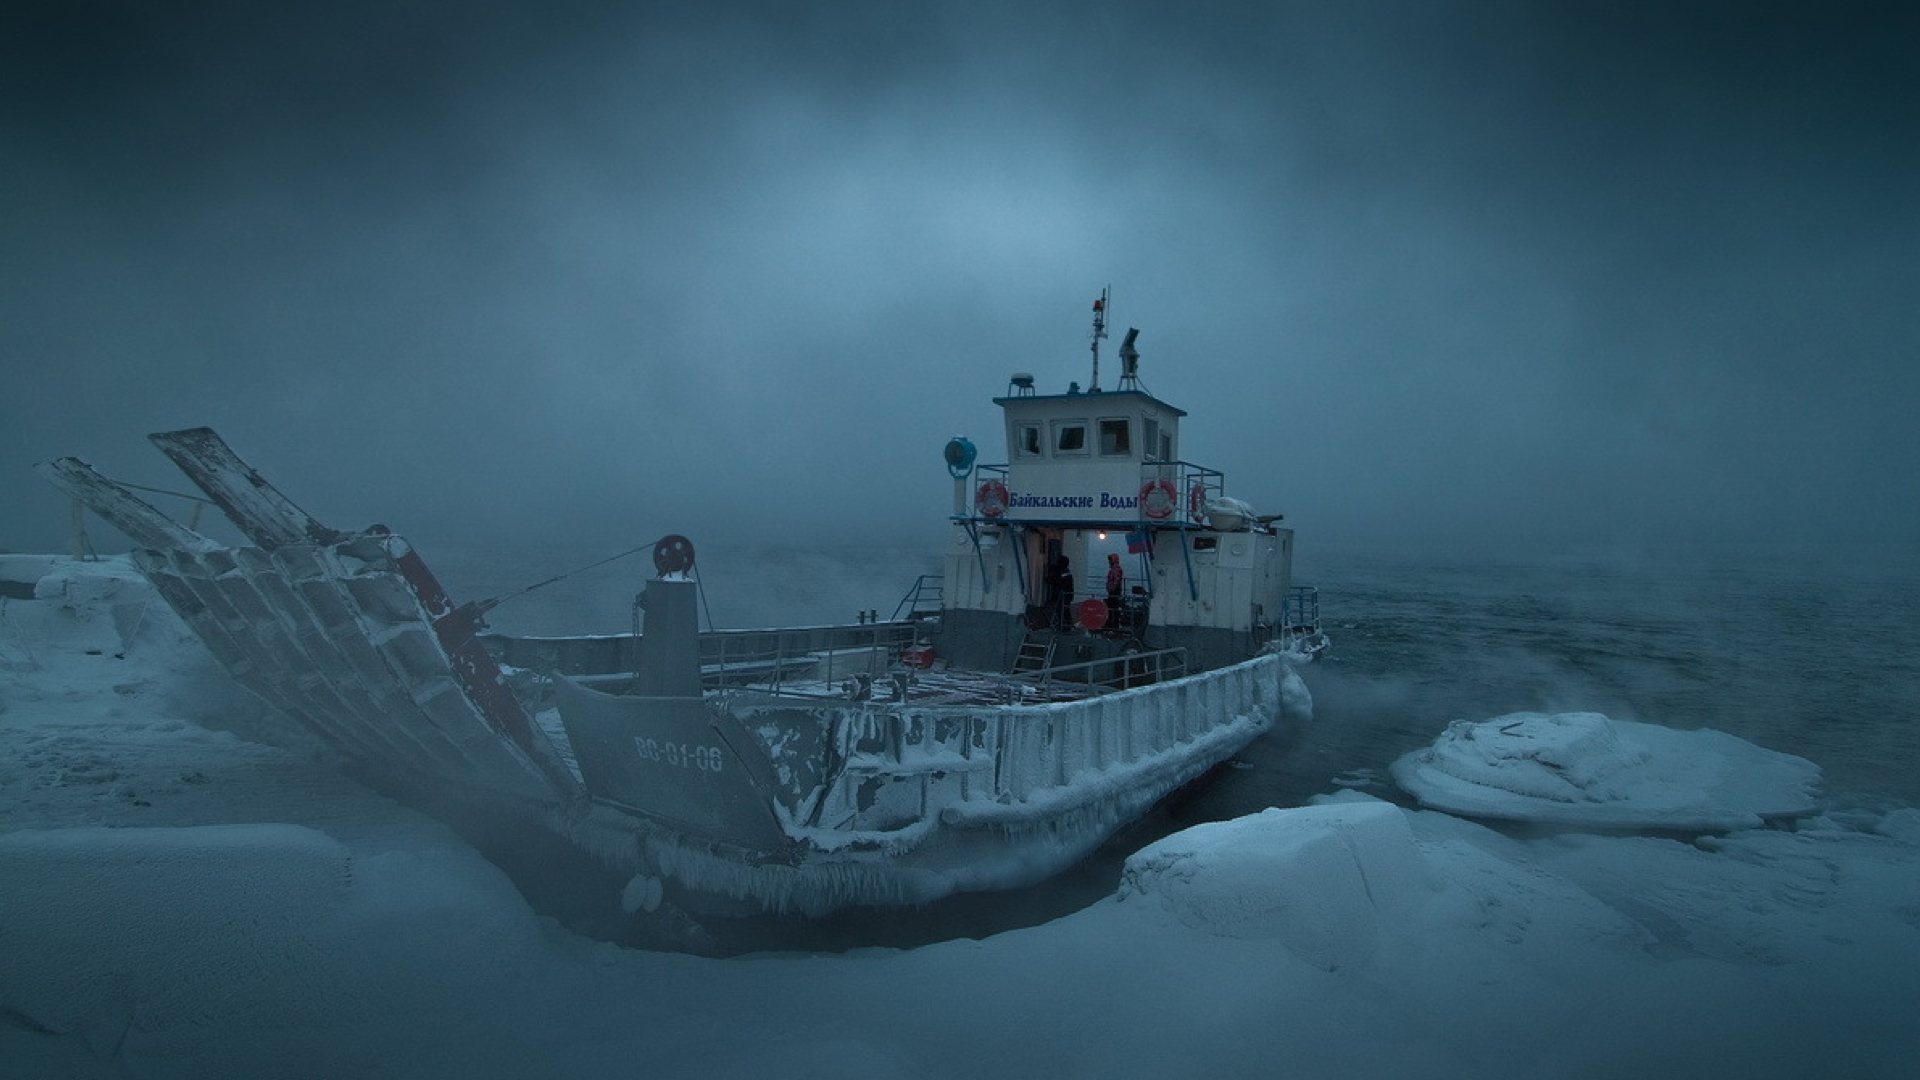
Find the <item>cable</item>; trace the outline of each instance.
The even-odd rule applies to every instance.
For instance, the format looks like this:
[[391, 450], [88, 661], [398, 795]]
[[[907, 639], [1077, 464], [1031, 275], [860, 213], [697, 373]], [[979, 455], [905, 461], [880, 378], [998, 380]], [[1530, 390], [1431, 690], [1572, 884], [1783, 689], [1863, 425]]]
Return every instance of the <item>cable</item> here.
[[575, 575], [607, 564], [657, 546], [660, 541], [656, 540], [592, 563], [533, 584], [505, 596], [479, 602], [478, 607], [484, 612], [502, 604]]

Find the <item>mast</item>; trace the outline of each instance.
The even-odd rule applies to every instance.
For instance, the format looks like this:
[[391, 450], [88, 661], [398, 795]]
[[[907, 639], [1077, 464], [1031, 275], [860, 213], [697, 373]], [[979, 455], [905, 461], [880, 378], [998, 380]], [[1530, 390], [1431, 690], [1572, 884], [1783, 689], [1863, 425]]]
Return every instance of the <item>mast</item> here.
[[1099, 361], [1100, 341], [1108, 336], [1105, 327], [1109, 288], [1103, 288], [1101, 296], [1093, 302], [1093, 326], [1091, 347], [1092, 357], [1092, 374], [1088, 392], [1096, 392], [1100, 391], [1099, 378]]

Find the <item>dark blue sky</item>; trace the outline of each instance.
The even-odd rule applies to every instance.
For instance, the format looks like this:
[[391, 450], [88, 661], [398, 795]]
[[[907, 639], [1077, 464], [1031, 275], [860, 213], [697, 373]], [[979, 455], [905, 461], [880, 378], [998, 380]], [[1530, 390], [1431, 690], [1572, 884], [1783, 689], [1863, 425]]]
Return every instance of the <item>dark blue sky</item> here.
[[1186, 456], [1227, 472], [1229, 490], [1298, 526], [1306, 558], [1317, 544], [1642, 548], [1676, 542], [1872, 543], [1919, 551], [1920, 359], [1920, 17], [1907, 5], [1392, 3], [1240, 6], [948, 4], [436, 4], [399, 2], [316, 6], [27, 3], [0, 15], [0, 359], [0, 549], [60, 546], [66, 503], [29, 466], [68, 453], [138, 482], [180, 485], [144, 433], [209, 423], [318, 516], [345, 527], [379, 520], [422, 538], [579, 542], [611, 550], [656, 535], [937, 540], [949, 493], [940, 447], [963, 432], [1000, 457], [995, 395], [1022, 369], [1053, 390], [1085, 377], [1088, 302], [1111, 284], [1117, 327], [1138, 326], [1146, 387], [1187, 410]]

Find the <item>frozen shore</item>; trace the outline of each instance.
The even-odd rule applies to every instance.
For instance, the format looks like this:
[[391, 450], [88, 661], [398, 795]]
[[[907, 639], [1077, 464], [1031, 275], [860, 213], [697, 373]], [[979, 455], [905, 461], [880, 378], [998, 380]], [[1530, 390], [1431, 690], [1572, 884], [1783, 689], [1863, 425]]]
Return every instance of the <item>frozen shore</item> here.
[[[352, 783], [311, 747], [267, 745], [285, 734], [259, 704], [237, 691], [124, 563], [0, 560], [0, 575], [35, 580], [34, 598], [0, 598], [0, 1077], [573, 1077], [596, 1073], [660, 1076], [1583, 1076], [1895, 1077], [1910, 1074], [1919, 1046], [1909, 1018], [1920, 975], [1920, 811], [1842, 818], [1816, 812], [1773, 829], [1726, 822], [1697, 840], [1560, 831], [1524, 840], [1463, 818], [1348, 793], [1179, 832], [1132, 856], [1115, 895], [1041, 927], [911, 949], [712, 960], [616, 948], [573, 933], [532, 912], [504, 875], [446, 828]], [[1561, 736], [1552, 774], [1612, 778], [1606, 805], [1634, 802], [1616, 727], [1585, 720], [1524, 729]], [[1664, 740], [1662, 764], [1681, 776], [1730, 771], [1748, 751], [1714, 740]]]

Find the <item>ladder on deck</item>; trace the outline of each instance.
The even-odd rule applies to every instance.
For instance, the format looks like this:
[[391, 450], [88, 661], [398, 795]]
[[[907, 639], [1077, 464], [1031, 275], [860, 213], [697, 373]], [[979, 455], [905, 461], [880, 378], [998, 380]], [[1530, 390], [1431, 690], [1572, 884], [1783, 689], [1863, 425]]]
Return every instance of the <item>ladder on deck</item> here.
[[1013, 673], [1030, 673], [1044, 671], [1050, 667], [1054, 651], [1055, 641], [1050, 636], [1044, 640], [1035, 640], [1032, 634], [1028, 634], [1023, 640], [1015, 659]]

